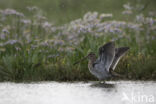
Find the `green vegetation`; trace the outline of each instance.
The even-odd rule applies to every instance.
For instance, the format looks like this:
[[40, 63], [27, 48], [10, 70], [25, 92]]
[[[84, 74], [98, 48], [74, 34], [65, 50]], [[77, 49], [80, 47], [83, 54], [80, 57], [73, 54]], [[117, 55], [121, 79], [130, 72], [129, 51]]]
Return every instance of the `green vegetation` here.
[[[98, 80], [89, 73], [87, 66], [87, 60], [81, 63], [74, 66], [73, 63], [82, 58], [92, 51], [98, 55], [98, 48], [102, 45], [109, 41], [115, 41], [117, 47], [124, 46], [129, 46], [130, 50], [121, 60], [116, 68], [116, 72], [126, 75], [126, 79], [137, 80], [156, 80], [156, 45], [156, 34], [156, 16], [155, 9], [153, 5], [155, 1], [151, 1], [149, 4], [145, 1], [141, 2], [135, 2], [127, 3], [125, 1], [121, 0], [121, 3], [117, 3], [113, 0], [106, 1], [100, 0], [98, 2], [94, 2], [97, 0], [86, 0], [82, 4], [83, 0], [78, 1], [74, 0], [55, 0], [51, 1], [49, 0], [45, 0], [44, 3], [38, 1], [37, 3], [32, 1], [24, 1], [23, 4], [18, 3], [19, 0], [15, 0], [10, 3], [14, 6], [10, 6], [5, 2], [12, 0], [0, 1], [1, 8], [0, 13], [0, 81], [40, 81], [53, 80], [60, 81], [91, 80]], [[105, 9], [102, 5], [106, 6], [105, 2], [112, 6]], [[48, 3], [53, 4], [49, 10], [48, 8]], [[36, 4], [39, 8], [31, 6]], [[80, 7], [75, 6], [78, 3]], [[11, 7], [15, 9], [7, 9]], [[91, 11], [99, 11], [97, 12], [89, 12]], [[53, 11], [51, 14], [51, 8]]]

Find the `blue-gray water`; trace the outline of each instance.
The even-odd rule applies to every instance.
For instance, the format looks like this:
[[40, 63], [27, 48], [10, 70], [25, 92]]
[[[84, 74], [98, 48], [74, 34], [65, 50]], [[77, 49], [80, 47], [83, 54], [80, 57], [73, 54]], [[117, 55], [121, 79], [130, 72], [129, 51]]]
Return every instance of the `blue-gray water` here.
[[125, 81], [108, 81], [107, 84], [100, 84], [97, 82], [90, 82], [86, 83], [82, 82], [68, 83], [63, 82], [63, 83], [55, 82], [51, 82], [31, 83], [12, 83], [10, 82], [0, 83], [0, 104], [156, 104], [156, 82], [148, 81], [150, 82], [145, 82]]

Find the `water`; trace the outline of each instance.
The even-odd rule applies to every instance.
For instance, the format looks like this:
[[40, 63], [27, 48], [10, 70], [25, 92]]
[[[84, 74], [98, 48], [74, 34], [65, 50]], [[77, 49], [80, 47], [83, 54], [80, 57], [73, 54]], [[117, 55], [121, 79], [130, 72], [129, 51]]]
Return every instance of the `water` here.
[[63, 82], [63, 83], [55, 82], [51, 82], [31, 83], [9, 83], [11, 82], [0, 83], [0, 104], [156, 104], [156, 83], [151, 81], [149, 82], [142, 82], [122, 81], [114, 81], [116, 82], [109, 81], [111, 82], [106, 82], [107, 84], [95, 82], [90, 82], [86, 83], [82, 82], [68, 83]]

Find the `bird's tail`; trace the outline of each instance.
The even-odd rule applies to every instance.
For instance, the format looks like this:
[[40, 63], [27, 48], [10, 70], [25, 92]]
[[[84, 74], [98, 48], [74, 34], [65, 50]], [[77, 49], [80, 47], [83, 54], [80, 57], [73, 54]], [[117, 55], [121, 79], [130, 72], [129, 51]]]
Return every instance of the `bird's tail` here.
[[126, 78], [126, 77], [127, 76], [121, 75], [117, 73], [112, 70], [110, 72], [113, 77]]

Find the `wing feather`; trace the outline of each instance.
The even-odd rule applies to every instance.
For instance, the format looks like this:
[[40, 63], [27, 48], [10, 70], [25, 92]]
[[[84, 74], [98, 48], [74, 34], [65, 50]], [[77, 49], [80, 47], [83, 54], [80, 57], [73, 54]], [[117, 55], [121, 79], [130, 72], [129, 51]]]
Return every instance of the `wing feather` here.
[[121, 48], [116, 48], [115, 51], [115, 56], [110, 68], [114, 70], [115, 68], [122, 56], [126, 55], [125, 54], [129, 49], [129, 47], [119, 47]]
[[95, 63], [99, 63], [98, 64], [95, 64], [95, 68], [96, 67], [102, 68], [102, 69], [107, 71], [108, 73], [110, 68], [110, 67], [113, 61], [115, 54], [115, 43], [113, 42], [109, 42], [107, 43], [101, 47], [99, 49], [99, 57]]

